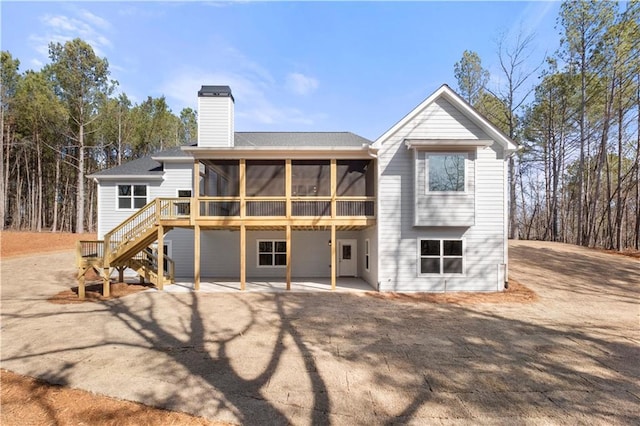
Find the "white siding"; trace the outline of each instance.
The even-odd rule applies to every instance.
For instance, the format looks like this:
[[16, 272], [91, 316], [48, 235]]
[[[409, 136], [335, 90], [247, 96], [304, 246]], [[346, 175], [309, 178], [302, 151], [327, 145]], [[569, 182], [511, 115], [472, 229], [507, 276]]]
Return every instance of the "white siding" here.
[[419, 226], [472, 226], [475, 222], [475, 164], [476, 156], [475, 152], [464, 152], [468, 157], [465, 163], [465, 181], [466, 191], [459, 193], [440, 193], [428, 192], [426, 187], [427, 159], [428, 152], [420, 151], [414, 151], [415, 160], [414, 165], [415, 183], [415, 198], [414, 225]]
[[127, 179], [112, 181], [101, 181], [100, 184], [98, 207], [99, 205], [98, 220], [98, 238], [102, 239], [104, 234], [108, 232], [128, 218], [138, 210], [132, 209], [121, 210], [117, 209], [117, 185], [147, 185], [147, 203], [158, 197], [176, 197], [178, 189], [192, 189], [192, 163], [165, 163], [163, 180], [153, 180]]
[[137, 209], [129, 209], [119, 210], [117, 207], [117, 189], [118, 185], [147, 185], [147, 203], [158, 196], [162, 182], [158, 180], [150, 181], [124, 179], [116, 181], [102, 181], [100, 184], [99, 198], [98, 227], [98, 239], [102, 239], [105, 233], [110, 231], [137, 211]]
[[198, 146], [203, 147], [228, 147], [233, 145], [234, 121], [234, 105], [231, 97], [198, 97]]
[[[504, 254], [505, 243], [503, 206], [505, 181], [502, 152], [495, 143], [489, 148], [477, 150], [473, 165], [474, 181], [475, 224], [471, 226], [414, 226], [414, 153], [404, 145], [404, 139], [490, 139], [481, 130], [448, 102], [440, 98], [429, 105], [411, 121], [397, 131], [381, 144], [378, 157], [379, 164], [378, 259], [378, 277], [381, 291], [442, 291], [446, 290], [493, 291], [503, 288], [498, 286], [498, 266], [506, 261]], [[464, 239], [464, 251], [465, 273], [460, 276], [419, 276], [418, 271], [418, 239]], [[428, 205], [429, 212], [434, 212]]]

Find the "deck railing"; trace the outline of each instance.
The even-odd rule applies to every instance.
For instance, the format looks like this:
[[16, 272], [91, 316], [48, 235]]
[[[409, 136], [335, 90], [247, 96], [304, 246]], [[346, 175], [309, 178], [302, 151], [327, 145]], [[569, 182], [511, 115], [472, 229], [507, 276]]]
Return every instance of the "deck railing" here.
[[191, 207], [191, 198], [177, 197], [175, 198], [159, 198], [160, 205], [159, 214], [161, 219], [182, 219], [190, 217]]
[[[242, 217], [241, 197], [200, 197], [196, 199], [199, 204], [198, 214], [200, 218], [217, 217]], [[245, 217], [287, 217], [287, 197], [245, 197]], [[291, 197], [291, 217], [332, 217], [332, 197]], [[375, 197], [357, 197], [336, 197], [336, 217], [375, 217]]]
[[153, 227], [157, 222], [157, 214], [160, 210], [161, 199], [156, 199], [150, 202], [104, 236], [104, 242], [108, 245], [107, 252], [112, 253], [118, 250], [121, 245], [129, 241], [134, 240], [140, 235]]
[[77, 254], [82, 258], [102, 258], [104, 255], [104, 240], [96, 241], [81, 240], [77, 242]]

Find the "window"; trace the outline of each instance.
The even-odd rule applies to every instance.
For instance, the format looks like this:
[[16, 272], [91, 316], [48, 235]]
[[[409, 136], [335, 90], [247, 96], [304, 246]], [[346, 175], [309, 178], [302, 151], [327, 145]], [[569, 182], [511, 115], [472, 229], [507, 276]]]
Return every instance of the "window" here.
[[420, 262], [420, 274], [463, 274], [463, 244], [462, 240], [419, 240]]
[[[188, 216], [190, 213], [190, 201], [186, 201], [182, 202], [176, 202], [176, 211], [177, 215], [182, 216]], [[178, 198], [190, 198], [192, 193], [191, 189], [184, 190], [177, 190]]]
[[465, 191], [465, 166], [467, 155], [454, 153], [432, 154], [427, 154], [428, 173], [427, 175], [428, 183], [427, 187], [429, 192], [461, 192]]
[[258, 240], [258, 267], [282, 267], [286, 266], [286, 241], [282, 240], [275, 240], [271, 241], [263, 240]]
[[145, 206], [147, 203], [147, 187], [144, 185], [118, 185], [118, 209], [138, 209]]
[[364, 252], [365, 260], [365, 270], [369, 271], [370, 257], [370, 241], [371, 240], [367, 239], [365, 241], [365, 254]]

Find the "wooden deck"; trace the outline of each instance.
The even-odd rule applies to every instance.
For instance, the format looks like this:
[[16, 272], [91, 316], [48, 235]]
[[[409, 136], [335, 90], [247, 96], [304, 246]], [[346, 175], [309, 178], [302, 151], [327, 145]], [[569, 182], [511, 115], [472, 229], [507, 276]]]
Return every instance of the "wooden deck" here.
[[[243, 291], [246, 286], [246, 230], [283, 230], [286, 234], [287, 249], [286, 288], [291, 289], [291, 232], [295, 230], [331, 230], [331, 241], [336, 241], [336, 232], [341, 231], [362, 229], [376, 224], [374, 197], [292, 197], [289, 190], [285, 197], [246, 197], [242, 190], [239, 197], [156, 198], [105, 235], [102, 241], [78, 241], [76, 256], [77, 260], [79, 297], [84, 298], [85, 274], [91, 269], [96, 270], [103, 279], [103, 295], [108, 298], [110, 277], [114, 269], [118, 270], [121, 280], [124, 269], [132, 268], [155, 284], [162, 291], [165, 282], [173, 282], [174, 262], [160, 250], [153, 254], [148, 248], [156, 242], [158, 247], [163, 247], [165, 234], [173, 228], [194, 228], [194, 290], [200, 289], [200, 243], [202, 230], [217, 229], [232, 229], [240, 232], [240, 287]], [[331, 288], [336, 288], [336, 244], [331, 246]], [[169, 270], [158, 272], [157, 265], [169, 264]]]

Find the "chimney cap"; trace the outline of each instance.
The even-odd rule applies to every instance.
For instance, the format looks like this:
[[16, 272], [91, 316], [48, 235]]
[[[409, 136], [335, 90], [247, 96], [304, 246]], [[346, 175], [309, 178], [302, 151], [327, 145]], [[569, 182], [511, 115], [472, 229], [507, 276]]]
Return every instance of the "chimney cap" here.
[[198, 97], [230, 97], [234, 102], [234, 99], [230, 87], [225, 85], [203, 85], [198, 92]]

